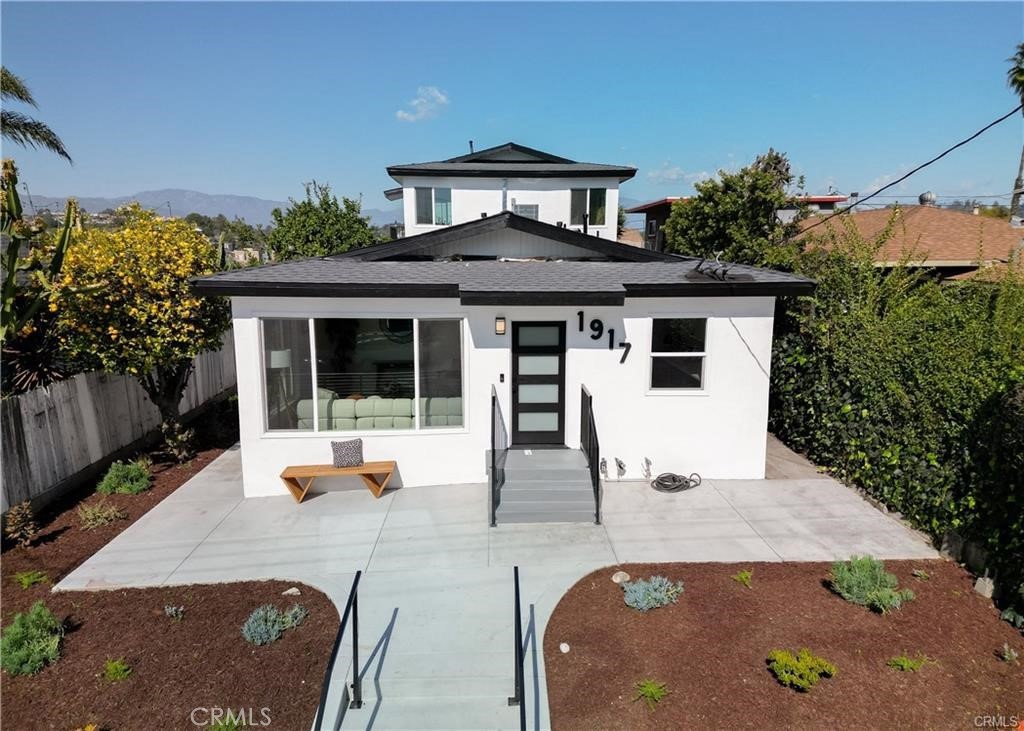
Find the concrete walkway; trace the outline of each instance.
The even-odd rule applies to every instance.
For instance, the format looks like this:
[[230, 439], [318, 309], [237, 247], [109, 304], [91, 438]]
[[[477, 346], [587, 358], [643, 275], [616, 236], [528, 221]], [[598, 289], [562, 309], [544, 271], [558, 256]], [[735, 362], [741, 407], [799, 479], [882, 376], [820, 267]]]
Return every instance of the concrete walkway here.
[[[492, 530], [487, 523], [487, 487], [479, 484], [396, 489], [375, 500], [360, 484], [344, 483], [297, 506], [290, 496], [242, 499], [239, 451], [229, 450], [60, 582], [55, 591], [278, 578], [315, 585], [343, 607], [355, 571], [364, 570], [360, 591], [360, 647], [366, 706], [335, 720], [345, 729], [518, 729], [517, 711], [504, 703], [513, 690], [512, 565], [520, 565], [524, 620], [535, 642], [527, 645], [527, 692], [529, 728], [549, 727], [540, 643], [547, 620], [562, 594], [585, 572], [616, 563], [670, 561], [822, 561], [866, 552], [882, 558], [934, 558], [937, 554], [922, 538], [835, 481], [817, 475], [795, 479], [736, 481], [709, 480], [694, 490], [672, 495], [658, 493], [642, 482], [609, 482], [604, 490], [603, 525], [583, 524], [500, 525]], [[336, 710], [351, 664], [340, 660], [333, 683]]]

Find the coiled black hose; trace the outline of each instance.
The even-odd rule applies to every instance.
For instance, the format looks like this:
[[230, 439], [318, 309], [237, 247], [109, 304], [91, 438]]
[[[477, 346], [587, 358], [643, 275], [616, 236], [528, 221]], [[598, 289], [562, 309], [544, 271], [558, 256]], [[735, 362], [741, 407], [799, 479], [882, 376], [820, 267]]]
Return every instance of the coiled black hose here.
[[673, 493], [691, 489], [701, 484], [701, 478], [699, 474], [695, 473], [691, 473], [688, 477], [679, 475], [672, 473], [663, 473], [651, 482], [651, 487], [660, 492]]

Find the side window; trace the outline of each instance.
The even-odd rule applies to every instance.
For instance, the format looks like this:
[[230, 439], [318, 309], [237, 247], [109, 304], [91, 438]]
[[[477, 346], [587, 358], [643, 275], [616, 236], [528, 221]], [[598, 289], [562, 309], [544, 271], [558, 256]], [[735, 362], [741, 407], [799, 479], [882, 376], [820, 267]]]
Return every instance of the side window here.
[[589, 221], [590, 225], [601, 226], [605, 225], [606, 219], [606, 190], [602, 188], [593, 188], [588, 192], [590, 193], [589, 208]]
[[432, 188], [415, 187], [416, 221], [417, 224], [433, 224], [432, 195]]
[[452, 190], [449, 188], [434, 188], [434, 225], [451, 225], [452, 221]]
[[652, 320], [651, 371], [650, 389], [685, 389], [698, 390], [703, 388], [706, 334], [706, 318], [674, 318], [670, 319], [656, 319]]
[[578, 226], [582, 226], [584, 221], [584, 215], [587, 210], [587, 189], [571, 189], [571, 198], [570, 225]]

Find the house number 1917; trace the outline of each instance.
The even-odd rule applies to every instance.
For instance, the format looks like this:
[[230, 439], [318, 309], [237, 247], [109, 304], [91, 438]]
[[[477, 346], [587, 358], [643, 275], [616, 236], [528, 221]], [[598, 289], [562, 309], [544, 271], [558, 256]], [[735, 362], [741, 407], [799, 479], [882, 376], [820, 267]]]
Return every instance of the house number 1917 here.
[[[599, 340], [604, 334], [605, 330], [604, 323], [599, 318], [594, 318], [589, 322], [590, 336], [592, 340]], [[609, 328], [607, 332], [609, 350], [614, 350], [616, 346], [614, 328]], [[630, 343], [623, 341], [617, 345], [625, 350], [624, 351], [619, 363], [624, 363], [631, 347]], [[584, 332], [585, 315], [583, 311], [578, 311], [578, 323], [580, 332]]]

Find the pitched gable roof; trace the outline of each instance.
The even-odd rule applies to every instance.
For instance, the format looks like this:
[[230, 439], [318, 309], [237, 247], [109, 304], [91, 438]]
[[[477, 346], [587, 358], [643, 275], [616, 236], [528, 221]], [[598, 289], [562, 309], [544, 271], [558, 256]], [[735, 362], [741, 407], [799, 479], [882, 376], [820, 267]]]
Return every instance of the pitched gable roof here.
[[448, 163], [479, 162], [487, 162], [491, 163], [504, 162], [572, 163], [576, 161], [511, 142], [489, 148], [450, 158], [444, 161]]
[[594, 257], [615, 261], [670, 261], [678, 259], [671, 255], [631, 246], [528, 218], [507, 211], [502, 213], [382, 244], [352, 250], [330, 258], [358, 259], [365, 261], [381, 261], [430, 256], [431, 251], [449, 243], [473, 237], [496, 230], [509, 229], [523, 232], [568, 245], [593, 253]]
[[[773, 296], [807, 294], [814, 289], [814, 281], [793, 274], [734, 264], [718, 276], [708, 272], [704, 260], [643, 250], [505, 213], [492, 217], [338, 255], [289, 261], [219, 273], [192, 281], [195, 291], [206, 296], [438, 298], [458, 298], [463, 305], [514, 304], [535, 306], [552, 305], [622, 305], [626, 297], [652, 297]], [[407, 260], [450, 241], [483, 235], [501, 229], [515, 229], [594, 253], [599, 260], [462, 261]]]

